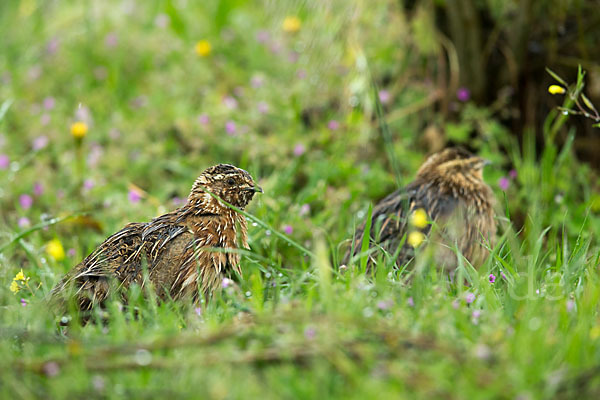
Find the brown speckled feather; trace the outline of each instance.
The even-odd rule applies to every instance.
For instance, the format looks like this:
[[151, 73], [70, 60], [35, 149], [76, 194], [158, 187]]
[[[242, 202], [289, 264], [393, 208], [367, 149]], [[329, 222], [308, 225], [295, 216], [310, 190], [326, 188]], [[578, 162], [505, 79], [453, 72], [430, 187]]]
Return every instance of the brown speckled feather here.
[[[397, 252], [396, 265], [406, 265], [415, 255], [414, 249], [405, 239], [411, 230], [418, 230], [429, 237], [429, 242], [437, 244], [435, 251], [436, 259], [439, 264], [449, 269], [455, 268], [457, 261], [454, 246], [476, 267], [487, 257], [486, 245], [494, 241], [496, 228], [493, 209], [494, 200], [492, 191], [482, 178], [481, 170], [485, 164], [484, 160], [460, 148], [451, 148], [430, 156], [418, 171], [416, 179], [407, 186], [392, 193], [379, 202], [373, 209], [370, 236], [370, 247], [379, 246], [392, 256]], [[430, 234], [433, 225], [429, 224], [422, 228], [411, 227], [409, 221], [411, 214], [417, 209], [423, 209], [436, 226], [435, 235]], [[356, 233], [352, 248], [346, 255], [345, 262], [349, 262], [351, 256], [357, 255], [360, 251], [365, 228], [364, 224]], [[377, 251], [369, 256], [369, 267], [372, 268], [377, 257]], [[404, 239], [403, 246], [399, 247]]]
[[66, 296], [68, 287], [73, 286], [80, 309], [88, 309], [105, 300], [112, 288], [125, 289], [134, 283], [143, 286], [151, 283], [160, 298], [190, 298], [195, 301], [200, 295], [207, 297], [220, 285], [223, 278], [234, 272], [241, 275], [239, 253], [218, 251], [224, 249], [248, 248], [247, 237], [247, 224], [244, 217], [221, 202], [210, 193], [242, 209], [249, 203], [255, 193], [262, 190], [255, 185], [250, 175], [245, 171], [229, 165], [220, 164], [205, 170], [195, 182], [186, 204], [180, 208], [158, 217], [147, 223], [131, 223], [107, 239], [93, 252], [64, 277], [52, 292], [53, 297]]

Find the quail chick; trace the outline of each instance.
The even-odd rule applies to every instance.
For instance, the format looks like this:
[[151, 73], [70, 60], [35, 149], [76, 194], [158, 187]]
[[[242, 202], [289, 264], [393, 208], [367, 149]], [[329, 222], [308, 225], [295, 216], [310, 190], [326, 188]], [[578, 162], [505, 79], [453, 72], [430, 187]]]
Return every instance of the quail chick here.
[[170, 298], [174, 299], [189, 298], [193, 301], [197, 300], [200, 294], [207, 298], [217, 288], [224, 277], [233, 272], [241, 275], [239, 253], [214, 251], [215, 248], [229, 249], [248, 248], [246, 218], [216, 198], [212, 194], [241, 209], [246, 207], [256, 192], [262, 192], [261, 188], [256, 185], [248, 172], [227, 164], [219, 164], [205, 170], [196, 180], [185, 205], [171, 212], [144, 223], [131, 223], [107, 239], [94, 251], [70, 271], [52, 291], [52, 297], [64, 299], [70, 292], [66, 289], [73, 287], [79, 307], [83, 311], [102, 303], [114, 288], [126, 289], [133, 284], [144, 286], [149, 281], [157, 292], [158, 297], [162, 299]]
[[[380, 247], [392, 256], [397, 255], [395, 262], [397, 266], [405, 265], [414, 257], [414, 250], [429, 235], [429, 244], [435, 246], [433, 253], [438, 264], [450, 270], [454, 269], [457, 264], [455, 248], [475, 267], [481, 264], [487, 256], [486, 246], [494, 241], [496, 229], [493, 209], [494, 197], [491, 188], [483, 181], [482, 170], [487, 161], [461, 148], [450, 148], [431, 155], [419, 169], [414, 181], [384, 198], [373, 208], [369, 247]], [[353, 256], [360, 252], [365, 228], [364, 224], [356, 233], [352, 247], [345, 256], [346, 263]], [[372, 270], [377, 256], [377, 251], [370, 252], [368, 266]], [[431, 234], [432, 225], [436, 225], [435, 234]]]

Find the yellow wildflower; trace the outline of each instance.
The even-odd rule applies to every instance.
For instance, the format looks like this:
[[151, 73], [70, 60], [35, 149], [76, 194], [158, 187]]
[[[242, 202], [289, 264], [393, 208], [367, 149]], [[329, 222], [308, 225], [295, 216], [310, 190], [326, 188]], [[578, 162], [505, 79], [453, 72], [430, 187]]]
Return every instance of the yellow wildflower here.
[[202, 57], [206, 57], [207, 56], [211, 53], [212, 47], [209, 41], [207, 40], [201, 40], [197, 42], [195, 46], [195, 50], [198, 55]]
[[562, 86], [556, 85], [552, 85], [548, 87], [548, 91], [549, 93], [554, 95], [557, 94], [563, 94], [567, 91]]
[[288, 16], [283, 20], [282, 27], [285, 32], [291, 33], [295, 33], [299, 31], [301, 27], [301, 21], [298, 17], [294, 16]]
[[20, 281], [18, 280], [25, 281], [26, 279], [26, 278], [24, 274], [22, 268], [15, 276], [13, 279], [15, 281]]
[[54, 239], [47, 243], [46, 248], [46, 253], [56, 261], [62, 261], [65, 257], [65, 252], [62, 244], [59, 239]]
[[418, 231], [412, 231], [408, 236], [407, 240], [408, 244], [415, 248], [421, 245], [421, 243], [425, 240], [425, 236], [422, 232]]
[[88, 129], [88, 127], [86, 123], [79, 121], [81, 122], [76, 122], [71, 125], [71, 133], [73, 137], [77, 139], [81, 139], [85, 137], [87, 133]]
[[18, 284], [15, 280], [13, 280], [9, 288], [12, 293], [16, 294], [20, 289], [19, 285]]
[[597, 326], [592, 327], [590, 331], [590, 338], [593, 340], [595, 340], [599, 338], [600, 336], [600, 325], [595, 325]]
[[426, 211], [422, 208], [419, 208], [413, 212], [410, 218], [410, 222], [412, 226], [416, 227], [421, 229], [427, 226], [428, 222], [428, 219]]
[[67, 346], [67, 352], [72, 356], [77, 356], [81, 354], [82, 350], [81, 342], [72, 339], [68, 341]]

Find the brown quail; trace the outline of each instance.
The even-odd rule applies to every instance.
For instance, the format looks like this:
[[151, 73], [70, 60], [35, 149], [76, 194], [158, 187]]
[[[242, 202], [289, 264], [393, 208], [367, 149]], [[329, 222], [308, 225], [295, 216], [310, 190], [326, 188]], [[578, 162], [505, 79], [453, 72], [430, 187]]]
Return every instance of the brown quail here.
[[[431, 155], [420, 168], [414, 181], [384, 198], [373, 208], [370, 232], [368, 269], [372, 269], [380, 253], [372, 247], [385, 250], [388, 255], [395, 258], [395, 265], [403, 266], [413, 259], [416, 247], [429, 235], [428, 244], [435, 246], [433, 252], [437, 264], [451, 270], [457, 266], [456, 248], [475, 268], [484, 261], [488, 252], [485, 248], [494, 242], [496, 228], [493, 209], [494, 197], [491, 188], [483, 181], [482, 170], [487, 161], [461, 148], [450, 148]], [[345, 262], [361, 252], [365, 224], [357, 231], [351, 248], [346, 255]], [[432, 225], [435, 233], [431, 235]]]
[[79, 309], [86, 310], [103, 303], [113, 288], [126, 289], [133, 284], [143, 286], [150, 282], [161, 299], [171, 298], [177, 300], [188, 296], [193, 302], [201, 296], [209, 297], [227, 275], [235, 272], [241, 275], [239, 254], [234, 252], [214, 251], [220, 249], [248, 248], [247, 237], [247, 225], [245, 217], [219, 200], [215, 196], [241, 209], [246, 207], [256, 192], [262, 192], [261, 188], [256, 185], [248, 172], [227, 164], [219, 164], [205, 170], [196, 180], [185, 205], [171, 212], [144, 223], [131, 223], [107, 239], [94, 251], [70, 271], [54, 289], [52, 295], [64, 301], [70, 292], [68, 288], [73, 287]]

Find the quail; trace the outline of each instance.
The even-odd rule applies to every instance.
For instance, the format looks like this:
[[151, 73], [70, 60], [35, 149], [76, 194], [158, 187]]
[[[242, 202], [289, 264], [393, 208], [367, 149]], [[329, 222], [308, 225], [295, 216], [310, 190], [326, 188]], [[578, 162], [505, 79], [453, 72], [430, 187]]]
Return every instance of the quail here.
[[[396, 266], [404, 266], [414, 258], [416, 248], [428, 237], [429, 246], [434, 246], [433, 253], [437, 264], [450, 270], [457, 268], [456, 248], [475, 268], [487, 258], [489, 245], [494, 241], [496, 229], [493, 207], [495, 203], [492, 190], [483, 180], [482, 171], [487, 161], [462, 148], [448, 148], [430, 156], [419, 169], [414, 180], [406, 186], [388, 195], [375, 206], [372, 212], [367, 266], [369, 271], [373, 269], [380, 253], [377, 249], [383, 249], [390, 257], [396, 257], [394, 261]], [[366, 222], [357, 231], [350, 250], [346, 253], [345, 262], [349, 262], [351, 257], [361, 252]]]
[[112, 290], [129, 288], [133, 283], [144, 287], [149, 281], [160, 299], [176, 299], [189, 298], [194, 302], [202, 296], [208, 298], [226, 276], [233, 272], [241, 275], [239, 253], [228, 251], [240, 248], [248, 248], [246, 218], [223, 202], [244, 210], [256, 192], [262, 192], [261, 188], [255, 184], [250, 174], [244, 170], [228, 164], [219, 164], [206, 169], [195, 181], [186, 203], [182, 207], [144, 223], [131, 223], [105, 240], [101, 245], [68, 273], [52, 291], [53, 298], [59, 297], [64, 302], [69, 293], [75, 293], [76, 303], [81, 310], [88, 310], [106, 300]]

